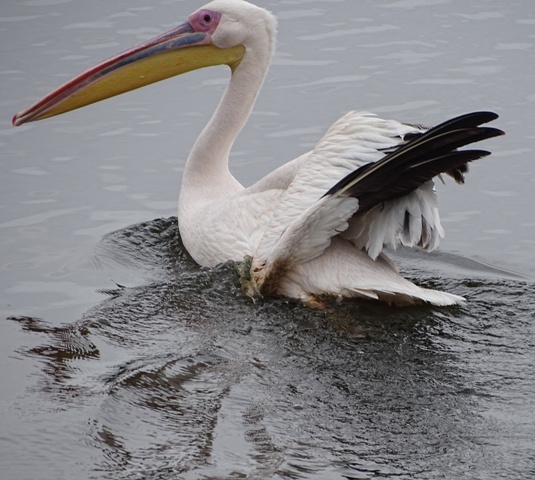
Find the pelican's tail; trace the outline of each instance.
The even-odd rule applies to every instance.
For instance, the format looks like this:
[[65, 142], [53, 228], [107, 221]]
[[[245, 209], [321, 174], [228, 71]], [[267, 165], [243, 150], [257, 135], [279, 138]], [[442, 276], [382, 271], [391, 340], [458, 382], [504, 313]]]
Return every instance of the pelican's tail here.
[[309, 304], [313, 304], [315, 299], [326, 295], [338, 298], [348, 298], [357, 297], [373, 299], [396, 305], [410, 305], [426, 303], [438, 306], [444, 306], [464, 304], [466, 300], [461, 296], [440, 291], [420, 287], [403, 277], [398, 271], [396, 266], [386, 255], [382, 254], [375, 260], [371, 259], [365, 251], [355, 249], [350, 242], [339, 237], [334, 237], [331, 246], [325, 250], [324, 254], [307, 263], [294, 266], [280, 281], [278, 285], [277, 293], [294, 298], [298, 298]]

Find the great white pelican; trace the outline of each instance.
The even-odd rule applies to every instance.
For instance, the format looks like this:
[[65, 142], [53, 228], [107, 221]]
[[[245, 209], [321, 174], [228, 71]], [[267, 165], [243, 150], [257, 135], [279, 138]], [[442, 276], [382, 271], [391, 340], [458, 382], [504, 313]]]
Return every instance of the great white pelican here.
[[275, 47], [276, 19], [269, 11], [242, 0], [214, 0], [191, 15], [184, 24], [108, 59], [79, 75], [13, 118], [15, 126], [60, 114], [157, 81], [207, 66], [227, 64], [233, 74], [214, 114], [194, 144], [185, 165], [178, 205], [178, 222], [183, 243], [195, 261], [202, 266], [211, 266], [231, 260], [238, 261], [251, 257], [249, 294], [292, 296], [312, 305], [319, 304], [323, 296], [372, 298], [396, 304], [429, 303], [436, 305], [461, 304], [464, 300], [461, 296], [419, 287], [402, 277], [395, 265], [382, 250], [386, 247], [415, 246], [431, 252], [445, 234], [440, 222], [433, 177], [446, 173], [462, 184], [468, 163], [487, 155], [487, 151], [461, 148], [471, 143], [503, 134], [499, 129], [480, 126], [498, 117], [492, 112], [476, 112], [457, 117], [430, 129], [417, 125], [382, 119], [368, 113], [350, 112], [333, 124], [312, 150], [282, 166], [247, 188], [241, 185], [229, 171], [229, 156], [234, 141], [248, 119], [267, 72]]

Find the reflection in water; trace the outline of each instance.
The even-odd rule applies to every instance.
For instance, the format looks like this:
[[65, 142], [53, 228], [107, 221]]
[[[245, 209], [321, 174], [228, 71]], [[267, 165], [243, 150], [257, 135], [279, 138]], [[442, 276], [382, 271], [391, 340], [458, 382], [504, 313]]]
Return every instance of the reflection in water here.
[[[109, 266], [115, 261], [132, 270], [143, 270], [152, 280], [145, 285], [102, 292], [109, 297], [77, 321], [63, 328], [52, 328], [38, 319], [16, 318], [26, 330], [44, 335], [43, 344], [22, 353], [42, 359], [43, 372], [35, 389], [51, 397], [54, 408], [64, 411], [62, 425], [72, 416], [85, 450], [62, 468], [72, 473], [82, 462], [88, 477], [109, 478], [483, 478], [529, 478], [532, 420], [527, 419], [525, 383], [535, 374], [526, 352], [533, 347], [533, 314], [535, 302], [532, 285], [469, 264], [457, 265], [446, 257], [413, 255], [399, 258], [403, 269], [422, 283], [468, 296], [468, 306], [437, 310], [429, 307], [393, 308], [374, 302], [348, 302], [317, 311], [280, 299], [255, 305], [241, 293], [236, 267], [230, 264], [214, 269], [200, 269], [184, 253], [174, 219], [147, 222], [106, 236], [98, 249], [96, 261]], [[50, 440], [61, 450], [75, 439], [68, 428]]]

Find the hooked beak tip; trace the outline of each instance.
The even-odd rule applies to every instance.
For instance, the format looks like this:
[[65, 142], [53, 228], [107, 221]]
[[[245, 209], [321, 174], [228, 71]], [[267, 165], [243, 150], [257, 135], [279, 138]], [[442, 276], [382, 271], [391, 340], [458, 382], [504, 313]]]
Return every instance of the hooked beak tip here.
[[15, 114], [12, 119], [12, 125], [15, 127], [19, 126], [23, 123], [20, 118], [19, 115], [20, 114]]

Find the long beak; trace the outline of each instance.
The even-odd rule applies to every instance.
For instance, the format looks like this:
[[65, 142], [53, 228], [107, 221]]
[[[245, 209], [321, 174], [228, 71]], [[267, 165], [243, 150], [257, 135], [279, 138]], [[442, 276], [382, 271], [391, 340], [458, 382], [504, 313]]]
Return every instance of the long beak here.
[[232, 48], [222, 49], [214, 46], [208, 33], [195, 31], [188, 22], [178, 27], [112, 57], [82, 73], [46, 96], [27, 109], [15, 115], [12, 122], [16, 126], [64, 113], [119, 94], [177, 75], [193, 70], [209, 66], [227, 64], [233, 69], [238, 65], [243, 57], [245, 49], [240, 45]]

